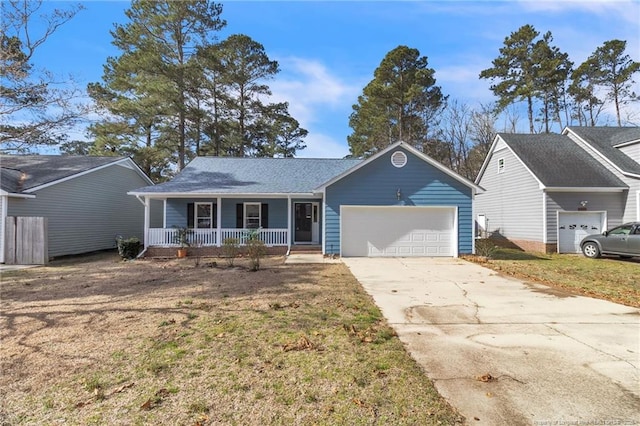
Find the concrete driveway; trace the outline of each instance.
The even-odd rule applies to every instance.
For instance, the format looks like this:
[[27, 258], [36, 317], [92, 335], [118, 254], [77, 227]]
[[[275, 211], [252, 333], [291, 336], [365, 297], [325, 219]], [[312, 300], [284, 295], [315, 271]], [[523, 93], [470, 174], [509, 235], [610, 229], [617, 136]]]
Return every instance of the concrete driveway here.
[[545, 286], [529, 284], [499, 276], [493, 271], [463, 260], [444, 258], [343, 258], [344, 262], [374, 300], [413, 356], [434, 382], [439, 392], [474, 425], [631, 425], [640, 424], [640, 310], [592, 298], [571, 296]]

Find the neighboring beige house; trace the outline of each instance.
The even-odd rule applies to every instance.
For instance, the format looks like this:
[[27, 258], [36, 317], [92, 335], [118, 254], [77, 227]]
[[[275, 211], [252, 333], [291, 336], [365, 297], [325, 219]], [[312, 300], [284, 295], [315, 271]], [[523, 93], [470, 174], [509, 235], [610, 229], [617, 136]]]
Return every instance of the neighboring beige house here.
[[580, 252], [579, 243], [585, 235], [597, 233], [626, 222], [640, 220], [640, 127], [568, 127], [560, 134], [497, 134], [475, 183], [486, 191], [477, 195], [475, 203], [476, 220], [481, 230], [495, 238], [502, 238], [526, 250], [536, 251], [574, 253]]
[[152, 185], [151, 181], [129, 157], [116, 157], [52, 156], [48, 155], [4, 156], [0, 157], [0, 255], [0, 263], [4, 263], [6, 246], [5, 235], [6, 217], [11, 216], [46, 217], [48, 222], [48, 254], [50, 258], [114, 248], [116, 236], [131, 237], [135, 236], [142, 239], [144, 226], [144, 206], [139, 200], [127, 195], [127, 191], [145, 185]]

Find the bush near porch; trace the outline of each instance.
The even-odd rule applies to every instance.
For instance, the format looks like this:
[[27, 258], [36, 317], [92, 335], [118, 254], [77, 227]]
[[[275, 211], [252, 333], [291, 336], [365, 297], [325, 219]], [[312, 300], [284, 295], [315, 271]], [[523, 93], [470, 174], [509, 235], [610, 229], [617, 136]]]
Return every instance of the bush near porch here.
[[[589, 259], [581, 255], [533, 253], [512, 249], [498, 247], [492, 251], [491, 258], [482, 265], [504, 274], [525, 280], [533, 281], [574, 293], [607, 300], [635, 307], [640, 307], [640, 258], [622, 260], [614, 256], [597, 259]], [[472, 261], [474, 257], [466, 257]]]

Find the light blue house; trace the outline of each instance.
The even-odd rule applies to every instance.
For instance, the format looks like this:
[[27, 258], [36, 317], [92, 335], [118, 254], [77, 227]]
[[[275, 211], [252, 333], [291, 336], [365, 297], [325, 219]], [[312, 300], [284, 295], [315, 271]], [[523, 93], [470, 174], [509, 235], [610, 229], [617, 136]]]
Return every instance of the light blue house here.
[[[176, 227], [192, 228], [191, 237], [193, 243], [214, 253], [227, 238], [245, 239], [248, 230], [257, 229], [262, 240], [274, 251], [287, 252], [300, 246], [315, 246], [324, 253], [345, 256], [453, 256], [473, 252], [474, 231], [473, 220], [473, 199], [479, 187], [404, 142], [398, 142], [366, 160], [353, 159], [252, 158], [198, 157], [170, 182], [129, 191], [145, 204], [145, 249], [155, 253], [175, 246]], [[149, 227], [154, 202], [162, 201], [163, 228]]]

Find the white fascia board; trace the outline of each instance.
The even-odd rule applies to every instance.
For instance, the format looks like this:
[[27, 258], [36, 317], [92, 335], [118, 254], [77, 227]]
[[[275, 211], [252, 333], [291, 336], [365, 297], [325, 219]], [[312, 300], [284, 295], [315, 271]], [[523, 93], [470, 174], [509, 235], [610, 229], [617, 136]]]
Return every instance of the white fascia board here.
[[507, 146], [509, 150], [513, 155], [521, 164], [524, 168], [535, 180], [538, 184], [539, 185], [539, 189], [543, 190], [547, 189], [546, 185], [544, 185], [536, 175], [525, 163], [511, 148], [506, 141], [503, 140]]
[[333, 184], [363, 167], [376, 160], [390, 151], [402, 147], [419, 158], [463, 184], [469, 187], [475, 191], [483, 191], [481, 187], [477, 186], [476, 184], [456, 173], [410, 145], [402, 141], [398, 141], [372, 156], [339, 175], [335, 177], [318, 187], [313, 191], [319, 191]]
[[315, 193], [251, 193], [237, 194], [215, 193], [162, 193], [140, 192], [131, 191], [126, 194], [136, 196], [143, 196], [147, 198], [154, 199], [179, 198], [215, 198], [219, 197], [227, 199], [232, 198], [271, 198], [275, 199], [282, 198], [286, 199], [287, 197], [319, 199], [322, 198]]
[[0, 196], [6, 196], [12, 198], [32, 199], [36, 198], [36, 195], [32, 194], [14, 193], [10, 193], [6, 191], [2, 190], [0, 190]]
[[77, 178], [87, 174], [92, 173], [99, 170], [116, 165], [132, 168], [146, 180], [150, 185], [154, 185], [154, 184], [131, 159], [127, 157], [110, 163], [87, 170], [53, 181], [34, 187], [24, 191], [25, 193], [29, 193], [36, 192], [40, 190], [48, 187], [54, 185]]
[[608, 192], [622, 192], [628, 189], [628, 187], [567, 187], [545, 187], [544, 189], [548, 192], [581, 192], [579, 193], [597, 192], [601, 193]]
[[475, 183], [477, 185], [479, 185], [482, 177], [483, 177], [485, 171], [488, 166], [489, 160], [494, 152], [500, 138], [499, 134], [496, 134], [493, 141], [491, 146], [485, 158], [482, 166], [476, 178]]
[[636, 139], [638, 140], [634, 140], [622, 143], [615, 145], [613, 145], [613, 147], [618, 148], [624, 147], [640, 143], [640, 139]]
[[571, 133], [574, 137], [580, 140], [585, 144], [589, 146], [600, 158], [608, 164], [614, 169], [623, 175], [629, 177], [640, 179], [640, 175], [628, 172], [621, 169], [606, 156], [596, 147], [591, 144], [585, 139], [584, 139], [577, 134], [568, 127], [566, 127], [562, 134], [567, 136], [567, 133]]

